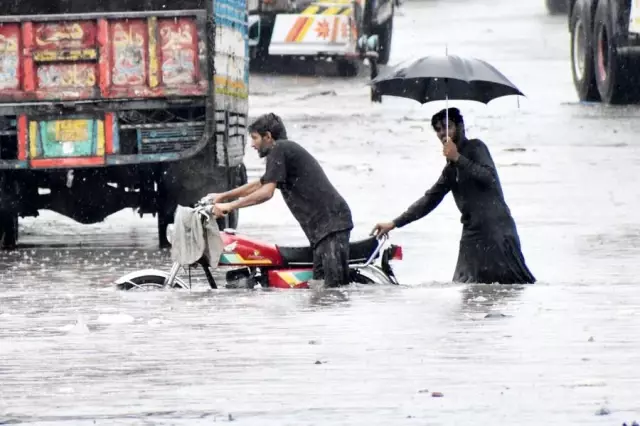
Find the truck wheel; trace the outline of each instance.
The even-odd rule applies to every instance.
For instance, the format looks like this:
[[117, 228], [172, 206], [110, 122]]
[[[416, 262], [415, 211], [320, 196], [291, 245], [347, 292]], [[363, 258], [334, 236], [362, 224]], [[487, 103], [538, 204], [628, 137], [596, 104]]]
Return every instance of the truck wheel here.
[[609, 1], [599, 1], [595, 15], [594, 36], [593, 51], [596, 82], [598, 91], [603, 102], [610, 104], [620, 104], [629, 102], [630, 76], [630, 64], [626, 56], [618, 54], [614, 40], [613, 26], [609, 18], [608, 9]]
[[239, 214], [238, 210], [234, 210], [229, 214], [227, 218], [223, 218], [217, 219], [218, 228], [221, 230], [227, 229], [225, 228], [237, 229], [239, 222]]
[[159, 248], [162, 249], [171, 248], [171, 245], [167, 237], [167, 230], [168, 226], [171, 222], [171, 218], [161, 212], [158, 212], [157, 223]]
[[588, 10], [583, 7], [581, 2], [577, 2], [573, 10], [570, 21], [571, 37], [571, 61], [573, 80], [580, 101], [599, 101], [600, 97], [595, 80], [594, 57], [592, 45], [592, 38], [589, 33], [588, 16]]
[[377, 34], [379, 38], [378, 64], [387, 65], [390, 59], [391, 47], [393, 31], [393, 14], [386, 22], [376, 29], [375, 34]]
[[560, 14], [564, 14], [568, 12], [568, 0], [546, 0], [546, 7], [548, 12], [553, 15]]
[[353, 77], [357, 76], [359, 67], [357, 62], [355, 61], [343, 59], [339, 59], [337, 62], [337, 66], [338, 74], [342, 77]]
[[12, 250], [16, 248], [18, 239], [18, 215], [15, 213], [2, 212], [0, 215], [0, 248], [3, 250]]

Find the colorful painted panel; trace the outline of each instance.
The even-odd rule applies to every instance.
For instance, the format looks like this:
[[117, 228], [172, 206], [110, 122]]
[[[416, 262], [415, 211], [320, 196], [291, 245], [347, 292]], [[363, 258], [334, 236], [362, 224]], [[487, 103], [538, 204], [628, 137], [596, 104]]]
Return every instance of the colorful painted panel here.
[[30, 122], [30, 158], [55, 158], [86, 157], [98, 155], [104, 155], [104, 122], [100, 120], [72, 119], [66, 120]]
[[273, 288], [308, 288], [308, 283], [313, 277], [313, 272], [309, 269], [302, 270], [273, 270], [268, 273], [269, 286]]
[[10, 89], [14, 90], [19, 89], [20, 82], [19, 81], [19, 37], [20, 31], [18, 25], [4, 25], [0, 27], [0, 91]]
[[271, 261], [269, 259], [262, 257], [252, 259], [250, 258], [245, 258], [239, 254], [235, 253], [223, 253], [220, 258], [219, 263], [223, 265], [260, 265], [271, 264]]
[[94, 22], [59, 22], [57, 23], [39, 23], [34, 25], [35, 43], [35, 47], [39, 49], [85, 48], [94, 46], [96, 42], [96, 28]]
[[144, 85], [147, 79], [147, 49], [145, 48], [148, 36], [148, 30], [146, 21], [142, 20], [128, 20], [124, 21], [116, 21], [111, 24], [110, 33], [113, 47], [112, 52], [112, 84], [119, 86]]
[[161, 57], [161, 62], [162, 80], [165, 85], [188, 84], [193, 83], [197, 81], [198, 53], [198, 40], [196, 24], [193, 20], [183, 18], [178, 20], [164, 20], [160, 21], [158, 26]]
[[42, 65], [37, 70], [37, 76], [38, 88], [43, 89], [82, 88], [89, 88], [95, 86], [97, 82], [97, 76], [96, 65], [91, 63], [83, 63], [79, 64], [60, 64]]
[[248, 30], [247, 21], [246, 2], [242, 0], [215, 0], [216, 33], [215, 50], [215, 94], [227, 95], [231, 97], [244, 99], [248, 98], [249, 74]]

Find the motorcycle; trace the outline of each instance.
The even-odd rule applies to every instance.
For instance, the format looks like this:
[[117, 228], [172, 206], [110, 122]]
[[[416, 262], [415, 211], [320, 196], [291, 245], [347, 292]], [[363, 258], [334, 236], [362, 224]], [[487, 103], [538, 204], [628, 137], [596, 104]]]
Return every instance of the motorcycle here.
[[[237, 234], [236, 229], [224, 229], [220, 233], [224, 246], [218, 265], [218, 270], [225, 272], [226, 288], [243, 288], [252, 289], [259, 285], [262, 288], [299, 289], [308, 289], [313, 275], [313, 252], [310, 246], [280, 246]], [[350, 243], [350, 257], [349, 261], [351, 282], [361, 284], [374, 284], [399, 285], [391, 266], [391, 261], [402, 260], [403, 255], [401, 246], [388, 243], [388, 235], [380, 238], [372, 237]], [[175, 261], [168, 272], [155, 269], [146, 269], [132, 272], [121, 277], [115, 281], [116, 288], [122, 290], [162, 288], [191, 289], [191, 270], [200, 266], [203, 270], [209, 285], [213, 289], [218, 289], [218, 284], [212, 273], [209, 260], [203, 255], [197, 262], [185, 267]], [[212, 204], [206, 198], [196, 203], [194, 209], [204, 223], [215, 220], [211, 211]], [[182, 268], [190, 276], [188, 282], [177, 276]]]

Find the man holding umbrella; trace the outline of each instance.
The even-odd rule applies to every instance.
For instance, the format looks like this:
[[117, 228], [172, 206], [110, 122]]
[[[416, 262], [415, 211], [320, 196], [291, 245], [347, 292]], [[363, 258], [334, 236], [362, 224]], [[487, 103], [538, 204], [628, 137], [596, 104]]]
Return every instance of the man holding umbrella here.
[[[487, 146], [478, 139], [466, 139], [463, 118], [456, 107], [434, 114], [431, 124], [443, 144], [443, 154], [448, 161], [438, 181], [418, 200], [403, 213], [391, 222], [378, 223], [374, 228], [372, 233], [378, 235], [386, 234], [393, 229], [402, 227], [425, 216], [437, 207], [450, 190], [453, 194], [456, 204], [462, 216], [463, 229], [457, 263], [453, 278], [453, 282], [516, 284], [535, 283], [535, 278], [528, 268], [521, 250], [517, 228], [504, 198], [497, 171]], [[449, 118], [448, 127], [446, 121], [447, 114]]]
[[[521, 249], [516, 226], [504, 198], [497, 171], [487, 146], [478, 139], [468, 140], [465, 135], [463, 116], [457, 108], [447, 108], [434, 115], [431, 123], [443, 145], [443, 154], [448, 160], [438, 181], [417, 201], [392, 222], [377, 223], [372, 234], [382, 235], [424, 217], [437, 207], [448, 192], [452, 192], [457, 206], [462, 216], [463, 229], [458, 260], [453, 281], [468, 283], [500, 283], [504, 284], [535, 283], [535, 278], [526, 265]], [[372, 81], [372, 91], [381, 96], [388, 95], [414, 99], [422, 104], [433, 101], [446, 100], [468, 100], [487, 103], [496, 98], [511, 95], [524, 95], [504, 75], [487, 62], [474, 58], [465, 58], [448, 54], [444, 56], [428, 56], [398, 67]]]

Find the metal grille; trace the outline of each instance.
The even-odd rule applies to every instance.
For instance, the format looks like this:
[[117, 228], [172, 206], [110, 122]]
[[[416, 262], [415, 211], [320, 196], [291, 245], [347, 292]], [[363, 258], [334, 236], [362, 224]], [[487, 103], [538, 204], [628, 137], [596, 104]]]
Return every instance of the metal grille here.
[[145, 125], [138, 129], [139, 153], [144, 154], [151, 154], [177, 152], [183, 151], [196, 146], [203, 136], [205, 128], [205, 122], [192, 122], [188, 123], [167, 123], [159, 125]]
[[216, 119], [215, 132], [217, 163], [221, 165], [227, 165], [233, 167], [240, 165], [244, 159], [246, 141], [247, 127], [247, 117], [245, 114], [226, 111], [221, 110], [217, 110], [215, 114]]

